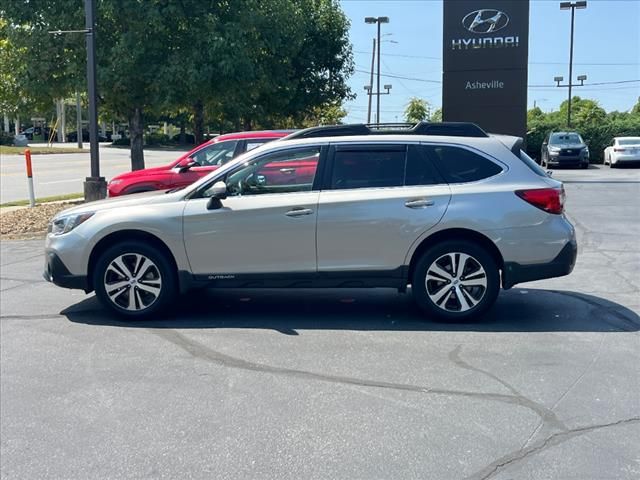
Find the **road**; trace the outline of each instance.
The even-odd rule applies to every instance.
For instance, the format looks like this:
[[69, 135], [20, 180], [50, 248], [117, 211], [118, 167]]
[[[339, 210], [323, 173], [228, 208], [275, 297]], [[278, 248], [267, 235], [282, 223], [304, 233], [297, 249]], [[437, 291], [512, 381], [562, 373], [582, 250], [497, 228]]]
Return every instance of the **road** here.
[[[83, 180], [90, 175], [90, 158], [89, 153], [72, 153], [70, 154], [44, 154], [32, 156], [35, 194], [38, 198], [71, 193], [83, 192]], [[0, 203], [4, 203], [28, 198], [28, 194], [24, 156], [18, 155], [3, 155], [0, 159]], [[100, 146], [101, 175], [109, 179], [118, 174], [131, 169], [130, 156], [129, 150], [125, 148], [115, 148], [105, 145]], [[145, 150], [145, 163], [147, 167], [164, 165], [179, 157], [184, 152], [176, 151], [161, 151]]]
[[165, 319], [126, 324], [102, 311], [92, 295], [61, 289], [41, 281], [42, 241], [3, 241], [1, 245], [0, 392], [1, 449], [0, 476], [4, 479], [38, 478], [73, 479], [139, 478], [418, 479], [637, 479], [640, 475], [640, 208], [640, 170], [591, 169], [587, 171], [557, 171], [553, 175], [566, 181], [568, 214], [577, 227], [580, 257], [571, 276], [523, 285], [502, 293], [495, 307], [481, 322], [451, 325], [422, 320], [407, 296], [390, 290], [262, 291], [195, 292], [185, 296]]

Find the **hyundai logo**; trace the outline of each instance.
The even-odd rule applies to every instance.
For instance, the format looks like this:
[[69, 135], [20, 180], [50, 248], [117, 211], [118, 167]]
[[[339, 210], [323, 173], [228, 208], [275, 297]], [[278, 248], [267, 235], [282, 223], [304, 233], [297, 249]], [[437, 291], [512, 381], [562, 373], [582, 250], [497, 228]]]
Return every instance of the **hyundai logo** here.
[[506, 27], [509, 22], [509, 18], [507, 14], [501, 11], [493, 9], [481, 9], [469, 13], [462, 19], [462, 24], [468, 31], [479, 34], [490, 33], [498, 31]]

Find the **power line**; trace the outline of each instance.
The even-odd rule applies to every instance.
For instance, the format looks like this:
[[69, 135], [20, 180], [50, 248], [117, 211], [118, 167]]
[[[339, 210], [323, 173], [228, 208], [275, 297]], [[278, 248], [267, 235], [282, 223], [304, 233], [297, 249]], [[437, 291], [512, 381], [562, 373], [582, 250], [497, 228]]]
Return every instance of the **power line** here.
[[[412, 77], [405, 76], [392, 74], [388, 73], [381, 73], [381, 76], [391, 78], [428, 83], [438, 84], [442, 84], [442, 81]], [[584, 86], [615, 85], [632, 83], [636, 83], [640, 82], [640, 79], [633, 79], [631, 80], [623, 80], [619, 81], [603, 82], [585, 83]], [[556, 88], [556, 85], [550, 84], [543, 84], [539, 85], [528, 85], [528, 88]], [[368, 74], [369, 72], [359, 69], [355, 69], [356, 72]]]
[[[635, 66], [640, 65], [640, 62], [592, 62], [580, 63], [574, 62], [574, 65], [593, 66]], [[415, 55], [396, 54], [390, 53], [385, 53], [385, 56], [420, 59], [437, 60], [442, 60], [442, 58], [438, 57]], [[567, 62], [543, 62], [531, 61], [527, 64], [534, 65], [566, 65]], [[369, 54], [369, 52], [360, 51], [354, 50], [354, 53], [363, 54]]]
[[[395, 78], [414, 81], [429, 83], [434, 83], [439, 84], [443, 83], [441, 81], [426, 79], [422, 79], [413, 77], [409, 77], [391, 74], [385, 74], [381, 73], [381, 76], [391, 78]], [[356, 72], [369, 74], [369, 72], [365, 71], [366, 70], [355, 69]]]

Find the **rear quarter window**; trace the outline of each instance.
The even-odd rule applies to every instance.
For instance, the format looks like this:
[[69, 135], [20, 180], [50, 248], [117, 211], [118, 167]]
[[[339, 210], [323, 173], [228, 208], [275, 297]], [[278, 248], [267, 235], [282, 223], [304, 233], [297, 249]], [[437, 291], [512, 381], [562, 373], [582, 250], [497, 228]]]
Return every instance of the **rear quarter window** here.
[[502, 167], [482, 156], [464, 148], [454, 146], [436, 145], [427, 145], [426, 150], [429, 156], [434, 163], [444, 178], [449, 183], [465, 183], [477, 181], [497, 175], [503, 171]]
[[522, 162], [530, 169], [535, 173], [540, 176], [546, 177], [547, 175], [545, 170], [539, 165], [529, 156], [525, 152], [521, 150], [519, 157]]

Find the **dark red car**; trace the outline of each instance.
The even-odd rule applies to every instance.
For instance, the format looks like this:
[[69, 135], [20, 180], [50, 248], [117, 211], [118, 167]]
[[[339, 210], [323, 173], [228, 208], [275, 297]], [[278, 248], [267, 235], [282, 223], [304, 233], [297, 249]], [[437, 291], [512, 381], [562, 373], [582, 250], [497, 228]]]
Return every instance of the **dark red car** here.
[[221, 135], [195, 148], [168, 165], [123, 173], [113, 178], [108, 184], [108, 196], [112, 197], [134, 193], [183, 187], [188, 185], [208, 174], [242, 153], [253, 149], [267, 142], [286, 136], [293, 132], [286, 130], [275, 130], [273, 131], [258, 131], [233, 133]]

